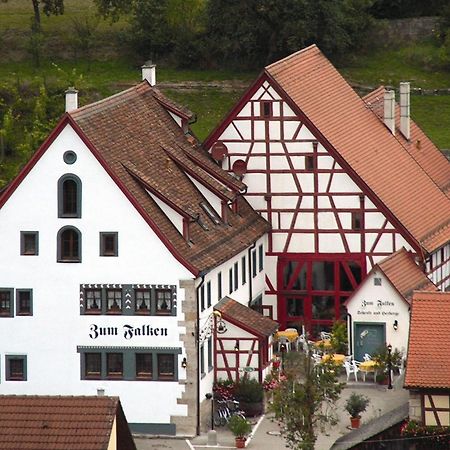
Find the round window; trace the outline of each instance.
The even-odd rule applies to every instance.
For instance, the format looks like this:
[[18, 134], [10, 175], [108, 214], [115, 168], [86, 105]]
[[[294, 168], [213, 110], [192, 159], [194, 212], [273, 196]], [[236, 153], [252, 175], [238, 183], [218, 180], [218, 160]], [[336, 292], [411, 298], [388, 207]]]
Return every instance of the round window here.
[[76, 153], [72, 151], [66, 151], [63, 156], [64, 162], [67, 164], [72, 164], [76, 161], [77, 157]]

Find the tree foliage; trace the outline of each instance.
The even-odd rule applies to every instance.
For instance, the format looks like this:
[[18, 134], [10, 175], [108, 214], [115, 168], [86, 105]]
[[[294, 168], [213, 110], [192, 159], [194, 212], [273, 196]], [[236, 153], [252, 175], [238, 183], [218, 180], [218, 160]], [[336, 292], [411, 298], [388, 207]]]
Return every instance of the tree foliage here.
[[448, 0], [426, 0], [428, 1], [420, 0], [374, 0], [373, 5], [370, 10], [374, 17], [379, 18], [393, 19], [426, 16], [432, 16], [441, 15], [443, 8], [448, 4]]
[[270, 406], [276, 417], [282, 424], [282, 434], [288, 447], [294, 450], [313, 450], [317, 438], [316, 433], [317, 428], [336, 423], [336, 416], [334, 412], [335, 404], [344, 385], [338, 383], [336, 366], [330, 361], [319, 365], [314, 365], [312, 358], [307, 354], [292, 352], [285, 355], [284, 372], [286, 378], [281, 381], [273, 393], [273, 400]]

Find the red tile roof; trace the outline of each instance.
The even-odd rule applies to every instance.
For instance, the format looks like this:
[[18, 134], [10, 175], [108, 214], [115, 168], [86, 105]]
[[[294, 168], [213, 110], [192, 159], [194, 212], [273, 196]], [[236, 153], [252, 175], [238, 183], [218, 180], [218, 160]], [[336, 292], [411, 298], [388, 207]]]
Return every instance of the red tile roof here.
[[412, 304], [407, 365], [405, 379], [405, 388], [443, 388], [450, 389], [450, 353], [447, 348], [450, 337], [450, 292], [414, 292]]
[[[393, 136], [378, 118], [326, 58], [315, 45], [313, 45], [266, 67], [265, 71], [273, 81], [281, 87], [292, 100], [297, 109], [307, 117], [323, 138], [343, 159], [343, 163], [347, 164], [388, 209], [411, 235], [426, 251], [432, 252], [450, 240], [450, 199], [438, 186], [439, 182], [431, 180], [430, 175], [439, 172], [428, 169], [427, 173], [406, 149], [400, 140]], [[413, 127], [414, 137], [418, 130]]]
[[228, 297], [224, 297], [220, 302], [215, 305], [214, 309], [222, 314], [223, 319], [228, 320], [232, 322], [239, 327], [259, 336], [267, 337], [274, 333], [278, 328], [279, 324], [271, 319]]
[[396, 252], [381, 261], [377, 266], [391, 282], [400, 294], [408, 301], [412, 298], [413, 290], [432, 291], [438, 291], [437, 287], [433, 284], [414, 261], [414, 256], [404, 248], [402, 248]]
[[[68, 397], [34, 396], [0, 396], [0, 449], [5, 450], [107, 450], [115, 418], [119, 412], [123, 415], [118, 397]], [[124, 450], [136, 450], [130, 434], [130, 441]]]
[[[232, 257], [250, 245], [269, 229], [269, 224], [254, 211], [238, 192], [246, 188], [242, 182], [221, 169], [198, 145], [193, 145], [164, 108], [161, 93], [155, 90], [144, 80], [134, 87], [103, 100], [72, 111], [70, 115], [116, 177], [120, 180], [136, 202], [156, 225], [168, 243], [198, 272], [207, 270], [218, 265]], [[238, 214], [229, 211], [227, 224], [215, 224], [199, 204], [206, 200], [187, 175], [197, 179], [226, 201], [237, 199]], [[158, 194], [183, 215], [191, 219], [189, 244], [150, 196], [147, 190]]]

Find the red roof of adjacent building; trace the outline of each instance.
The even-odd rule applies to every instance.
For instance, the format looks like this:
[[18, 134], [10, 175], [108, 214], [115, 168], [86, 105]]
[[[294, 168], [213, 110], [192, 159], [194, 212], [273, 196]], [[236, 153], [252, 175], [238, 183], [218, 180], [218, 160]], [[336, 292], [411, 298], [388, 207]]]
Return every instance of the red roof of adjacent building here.
[[414, 256], [404, 248], [402, 248], [386, 258], [376, 265], [373, 270], [377, 267], [382, 271], [399, 293], [409, 302], [412, 297], [413, 291], [417, 290], [426, 291], [437, 291], [438, 289], [424, 273], [414, 261]]
[[[449, 162], [434, 155], [426, 165], [424, 157], [418, 158], [414, 146], [423, 135], [413, 123], [412, 130], [413, 139], [412, 144], [404, 145], [404, 140], [395, 137], [350, 86], [317, 47], [313, 45], [266, 67], [265, 72], [271, 79], [292, 100], [294, 109], [306, 118], [307, 124], [321, 136], [317, 136], [326, 147], [334, 149], [342, 158], [339, 162], [356, 174], [366, 186], [366, 190], [372, 191], [379, 200], [380, 205], [385, 205], [389, 211], [412, 237], [419, 244], [429, 253], [450, 241], [450, 199], [439, 186], [446, 183]], [[428, 141], [423, 140], [424, 145], [430, 150]], [[445, 168], [433, 168], [441, 163]]]
[[278, 328], [279, 324], [275, 321], [228, 297], [224, 297], [221, 301], [214, 306], [214, 310], [219, 311], [224, 319], [229, 321], [241, 328], [248, 331], [253, 334], [265, 337], [269, 336], [275, 332]]
[[[0, 396], [0, 449], [5, 450], [107, 450], [113, 430], [113, 424], [117, 417], [117, 432], [122, 433], [122, 427], [125, 420], [119, 399], [115, 397], [79, 397], [23, 396]], [[127, 428], [125, 439], [117, 446], [117, 450], [136, 450], [130, 433]]]
[[450, 353], [448, 349], [448, 343], [450, 336], [450, 292], [414, 292], [412, 304], [408, 352], [405, 380], [405, 388], [441, 388], [450, 389]]

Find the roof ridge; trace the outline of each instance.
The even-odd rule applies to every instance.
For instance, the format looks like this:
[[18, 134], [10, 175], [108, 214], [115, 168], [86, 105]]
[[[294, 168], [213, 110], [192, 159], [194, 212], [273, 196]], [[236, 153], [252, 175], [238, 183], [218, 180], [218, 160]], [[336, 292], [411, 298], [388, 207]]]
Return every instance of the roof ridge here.
[[311, 45], [302, 49], [298, 50], [298, 51], [287, 56], [266, 66], [265, 67], [265, 71], [266, 70], [273, 67], [278, 65], [286, 61], [299, 55], [299, 54], [309, 52], [315, 49], [320, 53], [322, 53], [316, 44], [311, 44]]

